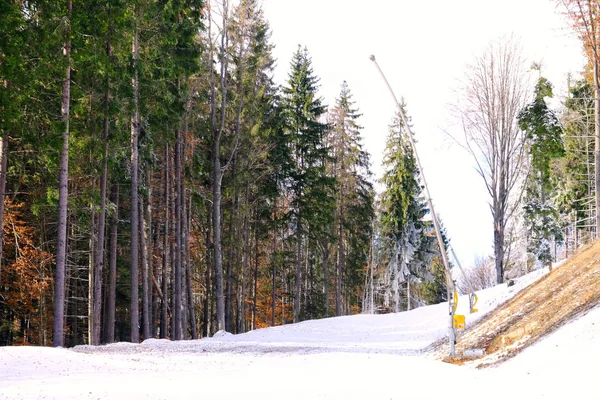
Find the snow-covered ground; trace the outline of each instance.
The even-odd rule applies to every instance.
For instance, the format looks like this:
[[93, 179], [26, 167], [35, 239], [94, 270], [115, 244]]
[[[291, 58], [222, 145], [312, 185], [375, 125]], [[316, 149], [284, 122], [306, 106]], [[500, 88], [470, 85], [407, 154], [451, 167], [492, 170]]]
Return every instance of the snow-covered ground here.
[[[162, 340], [148, 340], [139, 345], [124, 343], [98, 347], [82, 346], [70, 350], [62, 349], [24, 347], [0, 348], [0, 399], [183, 399], [187, 398], [224, 399], [257, 398], [276, 399], [437, 399], [441, 398], [516, 399], [600, 399], [600, 391], [596, 385], [596, 364], [600, 356], [600, 308], [595, 309], [498, 367], [481, 370], [447, 364], [430, 358], [423, 350], [433, 342], [446, 335], [447, 305], [441, 304], [396, 314], [340, 317], [258, 330], [241, 335], [226, 334], [204, 340], [173, 342]], [[479, 292], [478, 314], [469, 315], [467, 296], [459, 298], [458, 312], [467, 314], [468, 325], [545, 273], [542, 269], [519, 279], [514, 287], [502, 285]]]

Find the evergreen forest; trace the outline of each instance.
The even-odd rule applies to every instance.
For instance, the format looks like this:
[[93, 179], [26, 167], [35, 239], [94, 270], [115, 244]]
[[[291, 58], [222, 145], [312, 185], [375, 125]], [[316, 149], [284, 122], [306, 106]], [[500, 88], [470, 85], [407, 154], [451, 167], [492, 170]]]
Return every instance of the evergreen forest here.
[[[553, 87], [539, 64], [523, 65], [516, 44], [501, 40], [472, 64], [459, 111], [465, 138], [456, 138], [471, 155], [489, 193], [494, 243], [489, 257], [464, 270], [453, 258], [451, 278], [446, 272], [418, 162], [410, 138], [410, 101], [401, 101], [402, 113], [390, 116], [383, 166], [383, 177], [375, 177], [370, 155], [365, 148], [360, 104], [371, 100], [353, 97], [352, 87], [340, 75], [338, 97], [326, 100], [321, 96], [319, 72], [314, 69], [309, 49], [299, 44], [288, 66], [274, 59], [271, 29], [258, 0], [2, 0], [0, 10], [0, 345], [72, 346], [141, 341], [150, 338], [178, 340], [203, 338], [224, 331], [236, 334], [271, 326], [342, 315], [398, 312], [449, 300], [449, 279], [456, 280], [461, 293], [478, 290], [546, 265], [595, 238], [599, 230], [600, 178], [600, 95], [598, 46], [600, 10], [597, 4], [574, 0], [557, 1], [582, 41], [589, 61], [580, 76], [569, 78], [567, 97], [552, 103]], [[440, 214], [444, 251], [451, 252], [451, 237]], [[274, 82], [275, 63], [288, 72], [283, 84]], [[521, 80], [526, 76], [536, 76], [532, 85]]]

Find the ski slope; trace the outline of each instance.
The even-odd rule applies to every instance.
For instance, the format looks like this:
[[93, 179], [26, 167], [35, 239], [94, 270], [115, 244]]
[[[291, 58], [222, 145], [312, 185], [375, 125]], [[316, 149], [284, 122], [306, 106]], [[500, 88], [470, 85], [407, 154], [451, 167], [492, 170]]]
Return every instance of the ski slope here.
[[[203, 340], [173, 342], [151, 339], [138, 345], [123, 343], [97, 347], [81, 346], [71, 349], [22, 347], [0, 348], [0, 399], [279, 399], [437, 399], [441, 398], [516, 399], [599, 399], [600, 395], [595, 383], [596, 370], [594, 366], [600, 355], [600, 308], [593, 309], [588, 314], [565, 326], [499, 367], [480, 370], [443, 363], [432, 358], [425, 350], [432, 343], [447, 334], [447, 304], [440, 304], [397, 314], [345, 316], [263, 329], [240, 335], [221, 333]], [[469, 316], [466, 296], [459, 299], [458, 312], [467, 314], [468, 326], [548, 271], [539, 270], [517, 280], [516, 286], [501, 285], [479, 292], [479, 313]]]

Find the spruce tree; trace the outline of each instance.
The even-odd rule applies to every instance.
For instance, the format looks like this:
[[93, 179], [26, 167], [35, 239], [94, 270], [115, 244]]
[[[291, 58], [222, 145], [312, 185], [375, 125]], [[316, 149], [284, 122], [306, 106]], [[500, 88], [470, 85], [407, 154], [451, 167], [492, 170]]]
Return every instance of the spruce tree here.
[[540, 77], [535, 88], [535, 99], [522, 110], [518, 116], [520, 128], [526, 131], [530, 161], [530, 173], [528, 177], [524, 207], [524, 214], [528, 235], [528, 251], [536, 255], [537, 259], [544, 265], [550, 265], [552, 261], [551, 243], [562, 241], [562, 230], [560, 225], [558, 211], [554, 203], [555, 191], [554, 185], [551, 179], [551, 164], [553, 160], [564, 155], [564, 148], [561, 137], [562, 129], [556, 116], [546, 103], [545, 98], [552, 97], [552, 84], [544, 78]]
[[[362, 148], [361, 127], [358, 123], [360, 115], [354, 104], [348, 84], [344, 81], [339, 95], [329, 117], [332, 128], [328, 135], [328, 143], [331, 148], [331, 174], [336, 180], [334, 222], [332, 233], [337, 243], [336, 250], [336, 271], [335, 275], [336, 289], [336, 315], [342, 315], [343, 287], [352, 291], [360, 286], [363, 277], [361, 271], [368, 261], [373, 213], [374, 192], [370, 180], [370, 167], [369, 154]], [[324, 290], [325, 299], [327, 306], [328, 290]], [[328, 268], [326, 263], [322, 268]]]
[[426, 225], [424, 218], [429, 211], [422, 196], [422, 189], [419, 179], [419, 172], [411, 145], [402, 128], [402, 120], [396, 116], [391, 126], [387, 140], [384, 161], [385, 172], [383, 178], [384, 190], [381, 200], [381, 238], [384, 243], [384, 253], [387, 260], [386, 283], [386, 305], [389, 305], [389, 298], [393, 295], [393, 305], [395, 312], [400, 311], [400, 298], [401, 284], [426, 274], [430, 250], [429, 238], [425, 239]]
[[286, 131], [293, 160], [289, 183], [292, 197], [291, 219], [295, 233], [296, 256], [295, 267], [294, 322], [298, 322], [300, 318], [301, 303], [302, 259], [308, 256], [308, 246], [302, 246], [307, 236], [312, 230], [319, 229], [331, 208], [332, 199], [331, 195], [332, 179], [326, 175], [325, 162], [328, 155], [328, 150], [323, 141], [329, 126], [320, 120], [327, 108], [317, 94], [318, 86], [318, 78], [313, 74], [312, 63], [306, 48], [299, 47], [293, 56], [287, 86], [283, 88], [284, 98], [284, 110], [286, 121]]

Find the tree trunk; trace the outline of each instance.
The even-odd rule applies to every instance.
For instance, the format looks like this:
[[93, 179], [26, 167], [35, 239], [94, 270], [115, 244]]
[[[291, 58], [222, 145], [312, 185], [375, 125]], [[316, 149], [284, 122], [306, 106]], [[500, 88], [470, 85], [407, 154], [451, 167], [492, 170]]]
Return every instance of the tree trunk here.
[[142, 334], [144, 340], [151, 337], [150, 332], [149, 309], [149, 289], [148, 282], [149, 278], [148, 273], [147, 245], [146, 228], [145, 224], [144, 211], [145, 210], [143, 197], [140, 197], [140, 203], [139, 201], [140, 211], [139, 231], [140, 237], [141, 274], [142, 284]]
[[[213, 198], [212, 210], [213, 240], [213, 253], [215, 273], [216, 311], [218, 330], [225, 330], [225, 315], [223, 283], [222, 248], [221, 240], [222, 236], [221, 225], [222, 170], [220, 157], [221, 143], [221, 137], [224, 131], [226, 123], [227, 97], [227, 80], [228, 60], [225, 52], [228, 45], [228, 4], [224, 0], [222, 14], [220, 68], [221, 104], [220, 111], [219, 124], [217, 124], [216, 85], [214, 81], [214, 75], [210, 73], [211, 87], [211, 124], [213, 135], [212, 157], [213, 167], [213, 186], [212, 190]], [[212, 61], [212, 47], [210, 47], [210, 58]], [[209, 22], [209, 37], [211, 26]]]
[[[271, 305], [271, 309], [272, 313], [271, 318], [271, 326], [275, 326], [276, 304], [276, 283], [277, 261], [277, 228], [275, 225], [273, 228], [273, 244], [271, 260], [272, 260], [272, 282]], [[277, 198], [275, 198], [274, 207], [273, 218], [274, 222], [276, 218], [277, 202]]]
[[216, 139], [213, 148], [213, 174], [214, 174], [212, 219], [213, 227], [213, 246], [216, 286], [217, 330], [225, 330], [224, 300], [223, 285], [222, 251], [221, 242], [221, 188], [222, 174], [219, 153], [220, 147], [219, 143]]
[[176, 197], [175, 212], [175, 242], [176, 249], [174, 263], [174, 294], [175, 302], [173, 311], [174, 315], [173, 321], [174, 325], [174, 340], [182, 340], [182, 317], [181, 313], [182, 305], [182, 290], [181, 292], [182, 282], [181, 278], [182, 270], [182, 228], [181, 224], [182, 216], [182, 195], [181, 172], [181, 147], [182, 139], [181, 131], [179, 128], [176, 132], [175, 163], [175, 193]]
[[158, 303], [158, 292], [160, 291], [158, 285], [154, 285], [156, 274], [156, 267], [154, 261], [154, 246], [158, 241], [159, 235], [159, 231], [152, 218], [152, 196], [153, 194], [151, 178], [148, 178], [148, 200], [146, 204], [145, 211], [146, 229], [144, 233], [147, 239], [146, 241], [148, 273], [147, 281], [149, 293], [149, 321], [150, 337], [156, 337], [157, 331]]
[[[246, 210], [244, 214], [243, 231], [243, 254], [241, 278], [242, 282], [241, 297], [240, 322], [240, 333], [244, 333], [246, 330], [246, 273], [249, 263], [249, 251], [250, 253], [249, 245], [249, 225], [248, 218]], [[246, 205], [248, 202], [248, 187], [246, 187]]]
[[255, 256], [254, 279], [253, 297], [252, 322], [252, 330], [256, 329], [257, 300], [257, 291], [258, 283], [257, 285], [258, 275], [259, 249], [258, 230], [257, 223], [255, 223], [254, 235], [255, 243]]
[[[179, 250], [181, 261], [181, 302], [181, 338], [185, 340], [189, 339], [188, 326], [188, 307], [187, 277], [186, 248], [186, 240], [185, 238], [186, 234], [185, 230], [186, 222], [185, 222], [187, 213], [186, 208], [185, 189], [182, 184], [182, 202], [181, 200], [182, 208], [180, 213], [181, 219], [181, 249]], [[182, 146], [182, 155], [184, 152]]]
[[330, 251], [329, 246], [329, 238], [326, 238], [323, 251], [323, 258], [322, 262], [323, 272], [323, 289], [324, 297], [325, 317], [329, 316], [329, 265], [328, 267]]
[[117, 262], [117, 247], [118, 239], [117, 235], [118, 231], [118, 203], [119, 205], [118, 194], [119, 188], [117, 184], [113, 184], [111, 189], [110, 200], [115, 207], [115, 215], [111, 218], [110, 229], [110, 243], [109, 266], [109, 280], [106, 312], [105, 343], [114, 343], [115, 325], [116, 288]]
[[407, 311], [410, 311], [411, 309], [411, 290], [410, 279], [410, 275], [407, 279]]
[[211, 305], [211, 296], [210, 296], [212, 285], [211, 272], [212, 268], [211, 246], [210, 238], [211, 236], [211, 214], [207, 212], [206, 215], [207, 222], [205, 239], [206, 257], [205, 284], [205, 294], [203, 314], [203, 337], [207, 337], [210, 332], [210, 320], [211, 322], [210, 313], [212, 308]]
[[[100, 213], [98, 223], [94, 276], [94, 289], [93, 324], [92, 335], [93, 337], [92, 344], [96, 345], [100, 345], [100, 332], [102, 287], [102, 283], [104, 260], [105, 238], [106, 199], [108, 172], [108, 158], [109, 146], [108, 142], [110, 127], [110, 120], [109, 116], [110, 108], [110, 94], [109, 79], [107, 78], [106, 86], [104, 96], [104, 127], [103, 138], [104, 142], [103, 169], [100, 185]], [[111, 49], [110, 42], [106, 42], [106, 54], [110, 59], [111, 53]]]
[[3, 235], [4, 217], [4, 205], [6, 193], [7, 170], [8, 152], [9, 138], [9, 134], [7, 131], [4, 136], [0, 140], [0, 285], [2, 281], [2, 275], [3, 247], [4, 233]]
[[188, 307], [190, 318], [191, 339], [198, 339], [198, 332], [196, 320], [195, 305], [193, 294], [192, 279], [191, 253], [190, 242], [190, 235], [192, 216], [192, 197], [190, 193], [189, 203], [185, 225], [185, 251], [186, 259], [187, 295]]
[[[228, 231], [230, 239], [229, 241], [227, 261], [227, 269], [225, 283], [225, 327], [228, 332], [232, 332], [232, 291], [233, 269], [233, 249], [235, 240], [233, 219], [236, 207], [235, 202], [235, 194], [234, 196], [234, 203], [231, 209], [229, 217], [229, 227]], [[236, 164], [234, 158], [231, 177], [235, 179], [235, 170]]]
[[504, 279], [504, 267], [503, 263], [504, 255], [504, 230], [500, 222], [494, 222], [494, 246], [495, 264], [497, 276], [497, 284], [503, 283]]
[[369, 303], [370, 313], [375, 314], [374, 299], [374, 285], [375, 251], [374, 245], [375, 237], [375, 233], [374, 222], [372, 223], [371, 242], [371, 250], [370, 265], [371, 263], [370, 270], [370, 275], [369, 298]]
[[336, 316], [342, 316], [342, 273], [344, 262], [344, 252], [345, 252], [343, 240], [343, 224], [340, 220], [339, 230], [338, 255], [337, 260], [336, 287]]
[[138, 260], [139, 254], [139, 197], [138, 192], [139, 188], [138, 175], [139, 168], [138, 149], [138, 143], [140, 123], [139, 108], [139, 92], [138, 67], [139, 50], [137, 20], [136, 22], [132, 50], [134, 74], [133, 80], [134, 112], [131, 122], [131, 230], [131, 234], [130, 238], [131, 246], [131, 266], [130, 270], [131, 280], [131, 295], [130, 316], [131, 334], [130, 339], [134, 344], [139, 342], [139, 270]]
[[162, 289], [163, 295], [161, 309], [161, 317], [160, 338], [163, 339], [167, 338], [168, 326], [168, 276], [169, 254], [170, 249], [169, 240], [170, 225], [169, 214], [169, 167], [170, 161], [169, 148], [168, 143], [165, 148], [165, 160], [164, 183], [164, 203], [163, 205], [165, 214], [164, 227], [163, 255], [162, 260]]
[[[69, 30], [64, 47], [64, 54], [67, 66], [65, 72], [65, 78], [62, 85], [61, 118], [63, 125], [63, 143], [60, 160], [59, 173], [59, 190], [58, 223], [56, 258], [55, 291], [54, 311], [53, 344], [54, 347], [60, 347], [64, 346], [65, 279], [67, 235], [68, 173], [69, 141], [70, 97], [70, 86], [71, 82], [70, 73], [71, 72], [70, 63], [71, 43]], [[71, 19], [72, 5], [71, 0], [67, 0], [67, 19]]]
[[301, 277], [301, 247], [302, 237], [300, 227], [300, 218], [298, 218], [296, 230], [296, 266], [295, 270], [296, 274], [295, 279], [295, 288], [294, 307], [294, 311], [293, 322], [295, 323], [299, 322], [300, 306], [300, 299]]
[[[93, 339], [94, 311], [94, 295], [95, 263], [94, 259], [95, 253], [95, 241], [94, 243], [95, 235], [90, 233], [88, 248], [88, 266], [87, 270], [88, 274], [88, 300], [87, 304], [88, 308], [87, 319], [87, 344], [93, 344], [94, 338]], [[92, 232], [94, 232], [96, 225], [96, 213], [94, 210], [91, 214], [91, 222]], [[95, 187], [95, 182], [92, 182], [91, 186]]]

